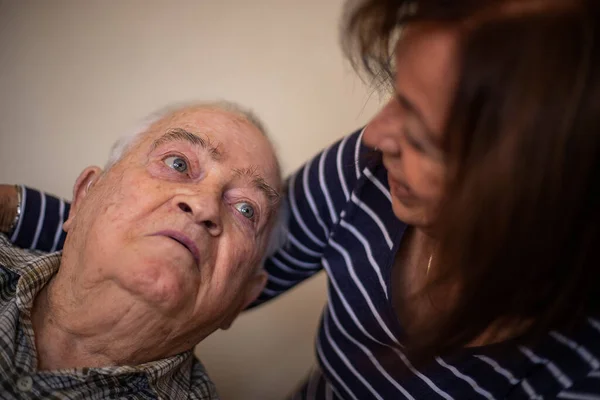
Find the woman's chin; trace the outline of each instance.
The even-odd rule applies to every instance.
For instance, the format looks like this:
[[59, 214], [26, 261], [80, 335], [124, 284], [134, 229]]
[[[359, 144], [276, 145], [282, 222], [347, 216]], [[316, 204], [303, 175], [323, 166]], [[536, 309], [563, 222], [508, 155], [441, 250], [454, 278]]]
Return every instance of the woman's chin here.
[[417, 201], [406, 201], [403, 199], [399, 199], [395, 197], [392, 197], [392, 208], [395, 215], [398, 219], [408, 225], [419, 227], [425, 227], [430, 225], [428, 218], [425, 217], [426, 214], [421, 204]]

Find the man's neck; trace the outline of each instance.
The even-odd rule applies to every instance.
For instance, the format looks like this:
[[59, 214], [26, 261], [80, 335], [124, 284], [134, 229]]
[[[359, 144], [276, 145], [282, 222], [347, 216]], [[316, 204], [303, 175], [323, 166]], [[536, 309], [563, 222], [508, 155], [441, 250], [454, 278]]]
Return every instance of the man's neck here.
[[167, 319], [157, 320], [154, 313], [146, 309], [146, 305], [139, 304], [134, 300], [124, 295], [119, 298], [103, 296], [95, 296], [92, 292], [81, 299], [73, 295], [58, 273], [37, 295], [33, 304], [31, 315], [38, 357], [38, 370], [50, 370], [86, 367], [90, 368], [119, 365], [136, 365], [168, 357], [192, 348], [195, 343], [171, 336], [170, 324]]

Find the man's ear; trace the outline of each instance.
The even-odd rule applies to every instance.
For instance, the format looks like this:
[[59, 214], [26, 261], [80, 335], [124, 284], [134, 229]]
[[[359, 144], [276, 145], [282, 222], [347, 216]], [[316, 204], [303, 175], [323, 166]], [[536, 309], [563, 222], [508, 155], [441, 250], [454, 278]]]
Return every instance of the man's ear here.
[[255, 274], [250, 280], [247, 285], [246, 289], [244, 293], [244, 298], [240, 305], [238, 312], [233, 313], [231, 317], [227, 319], [221, 324], [220, 328], [224, 330], [228, 329], [239, 314], [241, 312], [249, 306], [253, 301], [257, 299], [260, 294], [263, 290], [267, 282], [267, 274], [261, 266]]
[[63, 229], [68, 232], [79, 209], [83, 200], [92, 188], [95, 183], [102, 172], [102, 169], [96, 166], [91, 166], [83, 170], [77, 179], [73, 189], [73, 196], [68, 219], [63, 223]]

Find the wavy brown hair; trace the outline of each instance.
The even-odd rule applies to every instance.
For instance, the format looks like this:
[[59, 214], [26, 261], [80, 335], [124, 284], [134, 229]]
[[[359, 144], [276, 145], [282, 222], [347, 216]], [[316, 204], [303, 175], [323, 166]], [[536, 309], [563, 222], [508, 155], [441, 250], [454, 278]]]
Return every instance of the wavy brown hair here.
[[351, 60], [379, 83], [388, 82], [393, 76], [393, 51], [399, 30], [403, 25], [423, 22], [447, 25], [459, 34], [459, 77], [445, 132], [444, 147], [449, 176], [438, 223], [440, 244], [436, 253], [438, 277], [432, 285], [460, 282], [450, 310], [421, 328], [409, 340], [409, 347], [420, 356], [443, 354], [466, 345], [494, 326], [520, 326], [519, 339], [531, 341], [554, 329], [567, 330], [600, 313], [600, 140], [600, 7], [598, 1], [486, 0], [422, 0], [417, 3], [398, 0], [369, 0], [351, 8], [347, 19], [345, 48]]

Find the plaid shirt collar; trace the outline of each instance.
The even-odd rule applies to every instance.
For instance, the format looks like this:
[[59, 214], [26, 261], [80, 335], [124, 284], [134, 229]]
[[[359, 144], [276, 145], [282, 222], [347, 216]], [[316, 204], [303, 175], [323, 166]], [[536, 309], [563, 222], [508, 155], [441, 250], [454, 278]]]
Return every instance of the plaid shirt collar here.
[[[24, 360], [21, 368], [27, 372], [35, 372], [37, 364], [37, 353], [35, 349], [34, 333], [31, 322], [31, 311], [35, 297], [57, 272], [60, 265], [62, 251], [45, 255], [32, 251], [27, 251], [14, 247], [4, 235], [0, 234], [0, 264], [19, 276], [15, 295], [17, 306], [21, 314], [20, 319], [20, 326], [28, 340], [29, 346], [25, 349], [19, 349], [27, 353], [15, 358]], [[187, 398], [190, 385], [190, 369], [194, 360], [193, 352], [191, 350], [171, 357], [134, 366], [110, 366], [98, 368], [77, 368], [52, 371], [47, 372], [56, 375], [68, 375], [83, 378], [91, 374], [118, 376], [124, 377], [134, 374], [145, 374], [150, 384], [160, 393], [169, 393], [169, 398]], [[178, 379], [172, 379], [176, 373]]]

